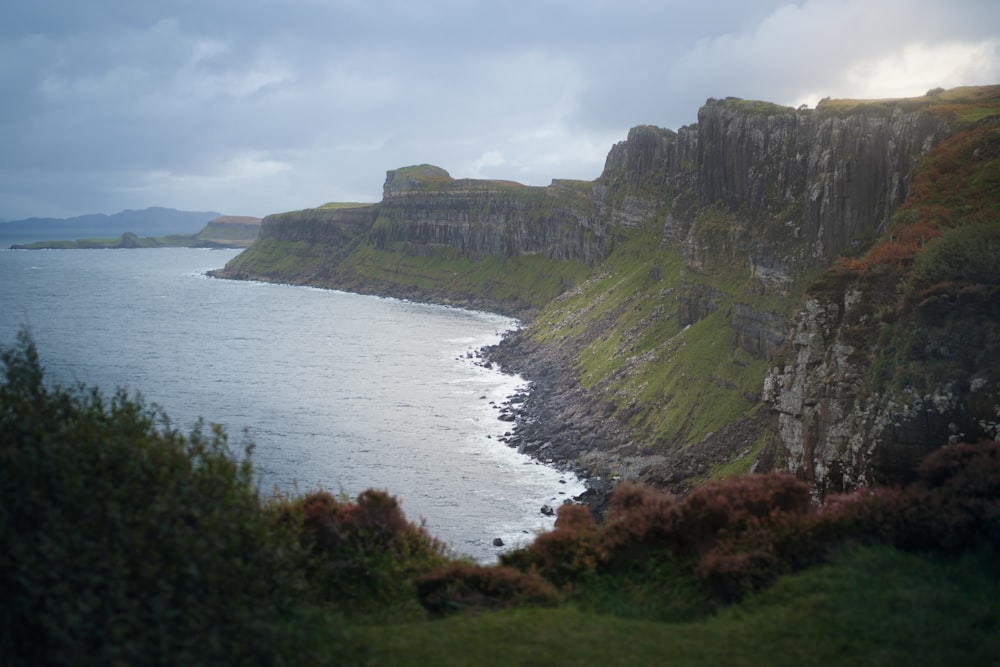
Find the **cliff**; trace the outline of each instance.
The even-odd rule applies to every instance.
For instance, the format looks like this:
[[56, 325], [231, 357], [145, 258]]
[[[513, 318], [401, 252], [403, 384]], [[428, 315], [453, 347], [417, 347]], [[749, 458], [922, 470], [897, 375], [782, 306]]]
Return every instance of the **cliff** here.
[[203, 229], [194, 237], [198, 243], [231, 247], [247, 247], [255, 241], [260, 233], [262, 220], [258, 218], [249, 216], [220, 216], [209, 221]]
[[262, 279], [313, 285], [481, 308], [525, 316], [538, 310], [569, 285], [583, 278], [607, 253], [607, 225], [592, 214], [589, 183], [556, 180], [550, 187], [530, 187], [512, 182], [454, 179], [444, 170], [427, 164], [387, 171], [383, 201], [373, 205], [339, 205], [266, 216], [257, 244], [215, 274], [222, 277]]
[[[815, 484], [818, 494], [904, 478], [925, 450], [951, 440], [995, 435], [997, 365], [993, 356], [973, 353], [976, 346], [995, 347], [992, 264], [970, 283], [948, 274], [914, 288], [913, 274], [949, 230], [996, 222], [996, 131], [1000, 86], [934, 91], [919, 99], [873, 101], [826, 100], [815, 109], [795, 109], [740, 99], [709, 100], [699, 112], [697, 124], [672, 130], [640, 125], [610, 150], [603, 173], [594, 182], [556, 181], [544, 189], [503, 181], [453, 179], [444, 169], [423, 165], [388, 171], [381, 202], [365, 208], [311, 210], [267, 217], [256, 245], [227, 266], [221, 275], [273, 279], [480, 307], [522, 315], [530, 324], [490, 353], [510, 367], [549, 378], [546, 400], [560, 407], [541, 430], [523, 413], [513, 440], [528, 452], [581, 467], [591, 475], [638, 477], [679, 489], [710, 477], [752, 469], [788, 467]], [[976, 304], [969, 332], [977, 345], [956, 347], [947, 340], [963, 331], [967, 303]]]

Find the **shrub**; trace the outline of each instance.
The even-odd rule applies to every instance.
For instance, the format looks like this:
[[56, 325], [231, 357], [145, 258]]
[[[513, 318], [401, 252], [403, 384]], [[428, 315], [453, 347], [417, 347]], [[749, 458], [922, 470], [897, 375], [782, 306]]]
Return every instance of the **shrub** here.
[[949, 230], [928, 246], [920, 255], [915, 263], [914, 283], [918, 288], [945, 282], [966, 282], [992, 284], [1000, 283], [1000, 225], [994, 222], [968, 225]]
[[587, 508], [580, 505], [564, 504], [558, 510], [554, 530], [540, 534], [530, 546], [501, 556], [501, 563], [526, 571], [536, 571], [547, 579], [560, 585], [569, 584], [595, 572], [602, 559], [597, 524]]
[[440, 615], [460, 611], [492, 609], [528, 605], [555, 605], [561, 600], [556, 588], [533, 570], [525, 572], [506, 566], [483, 566], [452, 562], [416, 580], [417, 597], [422, 605], [431, 612]]
[[808, 485], [789, 474], [773, 473], [764, 475], [748, 475], [707, 483], [695, 489], [677, 508], [676, 530], [680, 539], [679, 548], [684, 555], [699, 556], [710, 551], [720, 540], [751, 531], [760, 531], [782, 520], [785, 515], [803, 515], [812, 508]]
[[864, 490], [848, 495], [828, 499], [818, 516], [828, 540], [837, 539], [887, 543], [905, 549], [958, 551], [987, 544], [1000, 545], [1000, 443], [992, 442], [978, 445], [962, 444], [944, 446], [930, 453], [918, 469], [919, 479], [907, 487]]
[[676, 500], [673, 496], [633, 482], [623, 482], [616, 487], [611, 496], [611, 503], [602, 533], [602, 545], [608, 560], [611, 564], [642, 560], [654, 553], [672, 553], [677, 551], [679, 543], [676, 527], [677, 513]]
[[697, 579], [714, 595], [724, 600], [736, 600], [771, 583], [781, 574], [787, 571], [785, 565], [768, 545], [754, 549], [714, 549], [703, 556], [698, 563], [695, 572]]
[[427, 533], [425, 528], [407, 520], [397, 499], [383, 491], [365, 490], [353, 501], [335, 498], [323, 490], [297, 498], [283, 501], [279, 512], [280, 522], [294, 526], [310, 556], [306, 567], [312, 594], [321, 601], [333, 603], [357, 612], [360, 606], [371, 607], [397, 601], [412, 594], [411, 580], [445, 562], [445, 545]]
[[299, 630], [306, 616], [297, 603], [304, 589], [293, 535], [273, 521], [256, 494], [249, 459], [236, 460], [221, 429], [197, 427], [188, 437], [157, 423], [163, 416], [120, 391], [108, 402], [96, 390], [47, 388], [34, 344], [22, 332], [19, 347], [0, 352], [4, 376], [0, 391], [0, 550], [0, 662], [10, 665], [164, 664], [276, 664], [295, 656], [302, 664], [312, 662], [310, 635]]
[[959, 444], [942, 447], [929, 454], [918, 469], [919, 480], [912, 487], [913, 495], [922, 499], [927, 508], [926, 513], [934, 539], [940, 546], [950, 549], [963, 549], [985, 544], [1000, 546], [1000, 441], [978, 444]]

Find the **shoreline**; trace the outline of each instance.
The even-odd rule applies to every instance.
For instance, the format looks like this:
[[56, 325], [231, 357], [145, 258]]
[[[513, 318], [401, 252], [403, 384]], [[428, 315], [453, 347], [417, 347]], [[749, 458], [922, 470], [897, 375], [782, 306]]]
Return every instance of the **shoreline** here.
[[[480, 353], [486, 364], [494, 364], [503, 372], [520, 375], [528, 384], [528, 389], [509, 398], [502, 407], [504, 419], [513, 425], [503, 442], [541, 462], [573, 472], [585, 483], [588, 491], [574, 499], [600, 515], [606, 510], [612, 489], [621, 481], [633, 481], [646, 484], [666, 492], [683, 495], [712, 475], [715, 468], [751, 453], [766, 427], [766, 410], [758, 410], [710, 434], [701, 441], [680, 449], [655, 452], [636, 440], [614, 415], [614, 406], [596, 392], [582, 389], [575, 373], [572, 352], [542, 345], [531, 340], [524, 328], [506, 332], [499, 343], [482, 349]], [[769, 471], [774, 465], [771, 457], [761, 456], [753, 470]]]
[[585, 485], [586, 491], [572, 498], [573, 502], [586, 505], [598, 515], [606, 508], [611, 491], [624, 472], [631, 477], [613, 452], [621, 447], [622, 435], [609, 429], [605, 419], [595, 414], [583, 396], [571, 368], [561, 362], [553, 352], [530, 341], [522, 328], [504, 333], [499, 343], [481, 348], [478, 353], [484, 366], [495, 367], [504, 373], [521, 376], [527, 384], [526, 388], [508, 397], [498, 408], [500, 420], [512, 426], [500, 439], [503, 443], [541, 463], [575, 474]]
[[[588, 489], [571, 500], [588, 506], [596, 514], [602, 514], [607, 507], [611, 492], [620, 480], [642, 482], [671, 493], [684, 494], [709, 475], [712, 468], [731, 457], [733, 442], [741, 443], [738, 451], [744, 451], [753, 443], [763, 426], [764, 415], [760, 414], [721, 429], [701, 442], [680, 450], [655, 452], [635, 441], [625, 426], [614, 417], [614, 406], [597, 393], [581, 387], [576, 376], [572, 351], [541, 345], [531, 340], [526, 328], [514, 328], [503, 333], [499, 342], [476, 349], [477, 363], [523, 379], [529, 386], [496, 405], [500, 420], [510, 424], [510, 429], [498, 440], [540, 463], [575, 474]], [[295, 285], [484, 312], [512, 318], [522, 324], [530, 321], [531, 313], [512, 312], [493, 303], [443, 298], [439, 294], [389, 289], [365, 289], [360, 285], [340, 285], [315, 281], [289, 281], [263, 275], [228, 272], [224, 267], [206, 272], [207, 276], [218, 279]]]
[[[587, 489], [570, 500], [586, 505], [596, 513], [603, 513], [612, 489], [619, 479], [637, 479], [640, 471], [650, 460], [650, 455], [624, 458], [620, 452], [635, 449], [619, 430], [611, 428], [608, 421], [596, 413], [577, 381], [570, 364], [559, 358], [558, 352], [532, 342], [521, 327], [502, 332], [499, 343], [483, 346], [474, 351], [477, 364], [510, 375], [520, 376], [527, 385], [526, 389], [514, 393], [495, 405], [499, 420], [510, 424], [510, 429], [497, 440], [540, 463], [576, 475]], [[223, 267], [205, 272], [208, 277], [223, 280], [259, 282], [311, 287], [489, 313], [511, 318], [522, 324], [531, 319], [531, 313], [513, 312], [496, 304], [462, 299], [442, 299], [438, 294], [426, 293], [414, 294], [407, 290], [365, 289], [359, 285], [337, 285], [314, 281], [290, 281], [262, 275], [228, 271]]]

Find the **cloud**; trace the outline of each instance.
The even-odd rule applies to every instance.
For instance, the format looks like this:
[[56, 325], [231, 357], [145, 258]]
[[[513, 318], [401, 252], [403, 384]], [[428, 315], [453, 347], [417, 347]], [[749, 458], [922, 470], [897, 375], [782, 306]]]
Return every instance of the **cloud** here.
[[964, 42], [953, 42], [938, 44], [909, 43], [900, 50], [872, 60], [858, 63], [845, 73], [845, 78], [855, 95], [861, 97], [898, 97], [919, 95], [944, 83], [958, 81], [969, 85], [994, 83], [1000, 80], [1000, 40], [990, 40], [976, 43]]
[[441, 0], [367, 2], [360, 0], [230, 0], [157, 2], [34, 0], [0, 7], [0, 86], [6, 93], [0, 116], [0, 219], [45, 215], [66, 215], [158, 205], [260, 215], [338, 200], [379, 200], [385, 170], [425, 162], [439, 164], [457, 177], [501, 178], [546, 185], [552, 178], [597, 178], [609, 149], [635, 125], [649, 123], [674, 128], [695, 121], [698, 107], [709, 97], [740, 96], [796, 105], [824, 97], [916, 95], [934, 87], [1000, 82], [997, 27], [1000, 23], [1000, 3], [984, 0], [762, 0], [749, 3], [739, 0], [542, 0], [481, 3]]
[[[702, 40], [671, 68], [670, 79], [673, 86], [689, 90], [700, 88], [710, 97], [736, 96], [767, 100], [792, 106], [815, 102], [821, 97], [885, 97], [922, 94], [930, 87], [1000, 82], [1000, 65], [994, 56], [997, 42], [978, 39], [974, 15], [979, 8], [999, 19], [998, 8], [986, 10], [986, 3], [937, 3], [897, 0], [811, 0], [782, 6], [746, 32], [716, 36]], [[966, 22], [950, 33], [944, 30], [964, 8], [968, 12]], [[928, 67], [935, 58], [942, 58], [934, 66]], [[966, 39], [955, 39], [964, 32]]]

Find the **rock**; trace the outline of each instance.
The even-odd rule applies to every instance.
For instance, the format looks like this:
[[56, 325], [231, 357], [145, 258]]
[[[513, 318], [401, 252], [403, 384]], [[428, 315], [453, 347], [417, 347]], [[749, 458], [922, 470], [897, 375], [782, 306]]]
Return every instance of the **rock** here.
[[547, 505], [543, 505], [540, 509], [541, 514], [548, 516], [552, 516], [555, 514], [555, 510], [551, 506]]
[[504, 541], [499, 537], [495, 537], [492, 542], [493, 546], [498, 547], [503, 547], [504, 545]]

